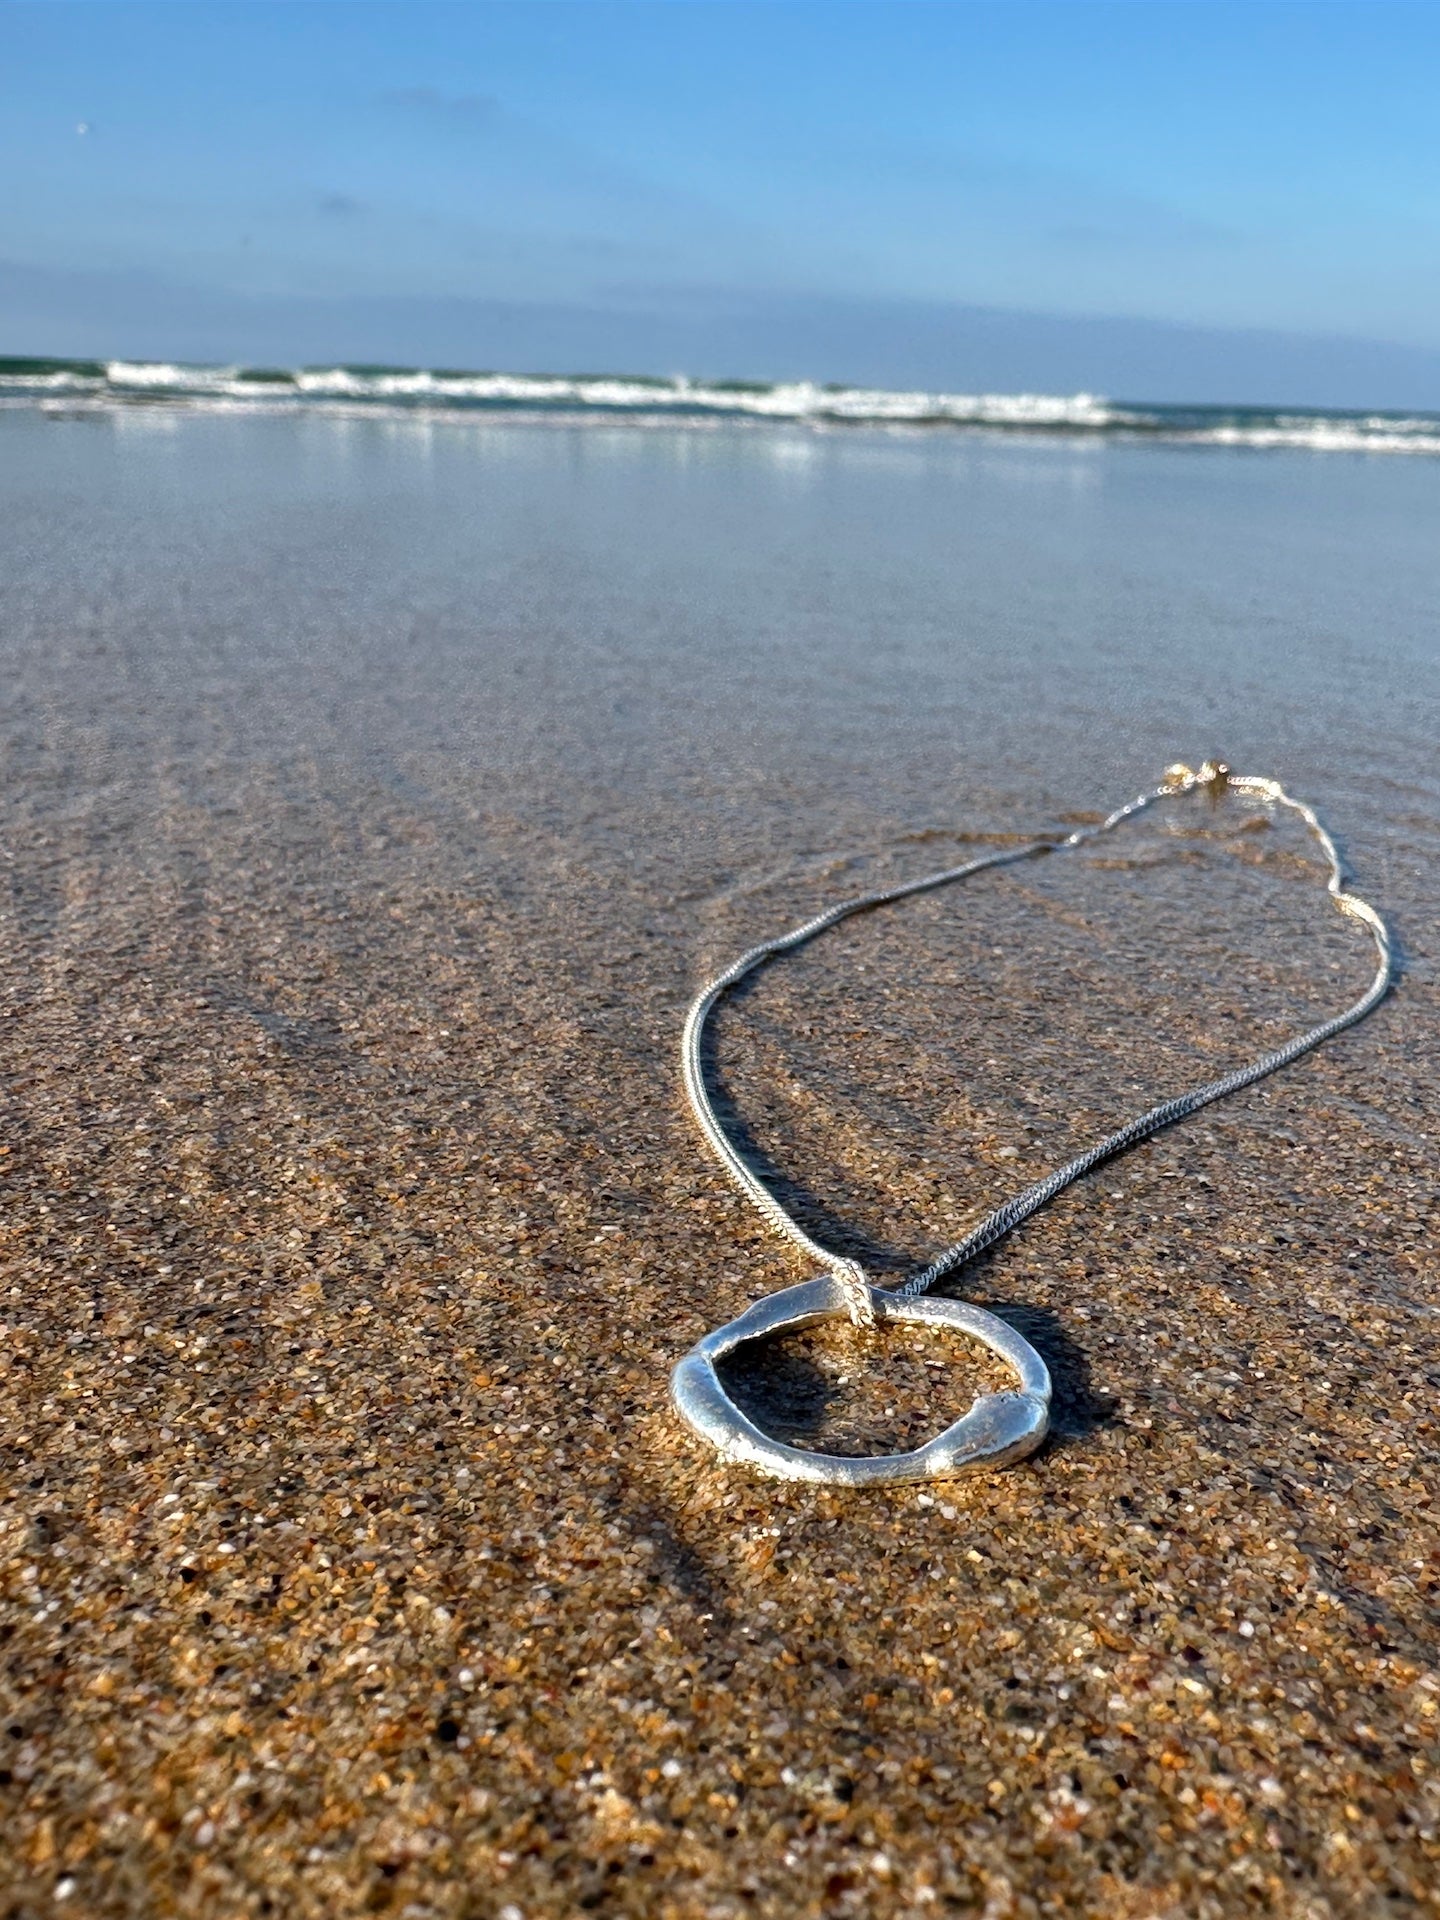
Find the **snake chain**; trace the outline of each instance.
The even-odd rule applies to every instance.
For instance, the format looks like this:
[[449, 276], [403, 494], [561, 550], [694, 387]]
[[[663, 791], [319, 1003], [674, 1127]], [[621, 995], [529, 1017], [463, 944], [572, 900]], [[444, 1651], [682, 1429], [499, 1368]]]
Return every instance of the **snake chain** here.
[[1102, 821], [1058, 838], [1038, 838], [911, 881], [857, 896], [824, 911], [789, 932], [751, 948], [701, 990], [689, 1009], [682, 1036], [682, 1068], [685, 1091], [697, 1122], [730, 1178], [777, 1230], [841, 1283], [851, 1318], [859, 1325], [874, 1325], [877, 1309], [868, 1276], [858, 1262], [825, 1247], [808, 1235], [743, 1159], [715, 1112], [703, 1069], [703, 1045], [709, 1016], [727, 992], [770, 959], [799, 948], [849, 917], [960, 881], [980, 872], [1079, 847], [1109, 832], [1162, 800], [1193, 791], [1233, 789], [1296, 812], [1315, 836], [1328, 866], [1327, 891], [1341, 910], [1369, 928], [1377, 953], [1377, 969], [1367, 990], [1347, 1008], [1233, 1071], [1152, 1107], [991, 1212], [973, 1230], [892, 1291], [896, 1299], [913, 1298], [990, 1247], [1094, 1167], [1175, 1122], [1271, 1074], [1362, 1019], [1385, 997], [1392, 981], [1392, 947], [1386, 923], [1372, 905], [1345, 889], [1338, 851], [1311, 806], [1287, 794], [1278, 781], [1263, 776], [1236, 776], [1219, 762], [1207, 762], [1197, 773], [1182, 765], [1169, 769], [1161, 786], [1121, 806]]

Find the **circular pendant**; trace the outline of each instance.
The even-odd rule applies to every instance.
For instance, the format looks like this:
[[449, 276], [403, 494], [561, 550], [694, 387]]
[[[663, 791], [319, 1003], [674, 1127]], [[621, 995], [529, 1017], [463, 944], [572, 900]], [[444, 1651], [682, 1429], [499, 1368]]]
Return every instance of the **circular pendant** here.
[[748, 1464], [773, 1477], [855, 1487], [938, 1479], [1018, 1461], [1038, 1447], [1048, 1430], [1051, 1382], [1044, 1360], [1020, 1334], [996, 1316], [965, 1302], [928, 1295], [904, 1299], [882, 1289], [872, 1290], [878, 1317], [887, 1322], [918, 1323], [954, 1329], [980, 1341], [1007, 1362], [1019, 1377], [1019, 1391], [980, 1395], [968, 1413], [921, 1448], [909, 1452], [874, 1456], [829, 1455], [782, 1443], [755, 1425], [730, 1399], [719, 1378], [715, 1362], [745, 1342], [846, 1314], [844, 1295], [835, 1278], [827, 1275], [770, 1295], [700, 1341], [673, 1369], [670, 1395], [681, 1416], [728, 1459]]

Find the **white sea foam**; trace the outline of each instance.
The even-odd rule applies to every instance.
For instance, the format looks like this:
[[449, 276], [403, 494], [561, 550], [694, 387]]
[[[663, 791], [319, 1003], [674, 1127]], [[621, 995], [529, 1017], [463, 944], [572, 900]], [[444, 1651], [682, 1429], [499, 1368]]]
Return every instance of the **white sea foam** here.
[[1198, 429], [1181, 435], [1188, 444], [1242, 447], [1260, 450], [1289, 448], [1321, 452], [1440, 454], [1440, 421], [1414, 421], [1394, 422], [1372, 417], [1360, 421], [1331, 418], [1296, 420], [1270, 425], [1220, 426]]
[[192, 367], [170, 363], [142, 363], [111, 361], [105, 367], [106, 380], [111, 387], [121, 389], [192, 391], [202, 393], [214, 390], [221, 391], [241, 370], [237, 367]]
[[808, 380], [766, 384], [614, 376], [548, 375], [343, 366], [275, 369], [121, 360], [106, 362], [0, 361], [0, 405], [93, 410], [145, 406], [263, 414], [301, 411], [373, 417], [606, 419], [643, 425], [667, 421], [691, 426], [775, 422], [815, 428], [864, 425], [914, 430], [948, 428], [1145, 439], [1204, 446], [1379, 454], [1440, 455], [1440, 417], [1376, 413], [1309, 413], [1281, 410], [1120, 405], [1092, 394], [984, 393], [826, 386]]
[[495, 373], [467, 375], [424, 372], [366, 372], [339, 368], [303, 370], [295, 376], [296, 388], [307, 395], [467, 401], [499, 405], [674, 413], [687, 411], [788, 420], [836, 420], [1084, 426], [1101, 428], [1116, 418], [1104, 402], [1091, 395], [1057, 396], [1029, 394], [970, 395], [824, 387], [811, 382], [747, 386], [694, 382], [679, 378], [666, 382], [608, 377], [553, 377]]

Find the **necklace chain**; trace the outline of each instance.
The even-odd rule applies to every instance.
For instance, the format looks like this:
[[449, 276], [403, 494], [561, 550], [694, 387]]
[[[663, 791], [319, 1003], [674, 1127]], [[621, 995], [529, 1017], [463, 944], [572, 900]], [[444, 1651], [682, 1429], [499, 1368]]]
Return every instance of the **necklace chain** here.
[[1377, 970], [1367, 990], [1347, 1008], [1231, 1072], [1152, 1107], [991, 1212], [973, 1230], [891, 1291], [896, 1299], [913, 1299], [990, 1247], [1094, 1167], [1183, 1118], [1279, 1070], [1368, 1015], [1390, 989], [1393, 962], [1391, 940], [1384, 920], [1370, 904], [1345, 889], [1338, 851], [1312, 808], [1266, 776], [1233, 776], [1222, 763], [1210, 761], [1195, 772], [1184, 766], [1170, 767], [1161, 785], [1115, 810], [1100, 823], [1078, 829], [1059, 839], [1041, 837], [893, 887], [859, 895], [824, 911], [789, 932], [751, 948], [701, 990], [689, 1009], [682, 1036], [682, 1073], [687, 1098], [699, 1126], [730, 1178], [777, 1230], [839, 1282], [851, 1317], [858, 1326], [875, 1324], [875, 1296], [865, 1271], [856, 1261], [822, 1245], [805, 1231], [740, 1155], [715, 1110], [703, 1067], [703, 1045], [709, 1016], [726, 993], [769, 960], [803, 946], [850, 917], [961, 881], [980, 872], [1083, 846], [1165, 799], [1200, 791], [1217, 794], [1227, 788], [1298, 813], [1316, 839], [1327, 863], [1327, 890], [1339, 909], [1367, 926], [1377, 951]]

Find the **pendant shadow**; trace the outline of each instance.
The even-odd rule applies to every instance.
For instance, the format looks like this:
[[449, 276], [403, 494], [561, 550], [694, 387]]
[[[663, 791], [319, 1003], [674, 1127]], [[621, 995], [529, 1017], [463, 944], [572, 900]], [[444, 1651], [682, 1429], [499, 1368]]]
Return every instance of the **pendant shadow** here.
[[[716, 1370], [735, 1405], [758, 1426], [784, 1442], [821, 1451], [909, 1450], [940, 1431], [966, 1411], [963, 1403], [949, 1404], [939, 1395], [928, 1432], [867, 1450], [820, 1439], [827, 1428], [833, 1428], [846, 1396], [841, 1381], [816, 1363], [797, 1340], [783, 1334], [749, 1343], [724, 1357]], [[1053, 1388], [1051, 1429], [1041, 1452], [1082, 1439], [1119, 1419], [1118, 1401], [1096, 1390], [1085, 1351], [1050, 1308], [982, 1297], [967, 1289], [966, 1296], [1013, 1327], [1040, 1353], [1050, 1371]], [[862, 1347], [856, 1364], [865, 1365]]]
[[1095, 1388], [1088, 1355], [1053, 1310], [1033, 1305], [980, 1298], [974, 1301], [1014, 1328], [1040, 1353], [1052, 1377], [1051, 1426], [1041, 1454], [1053, 1447], [1083, 1438], [1120, 1420], [1119, 1400]]

